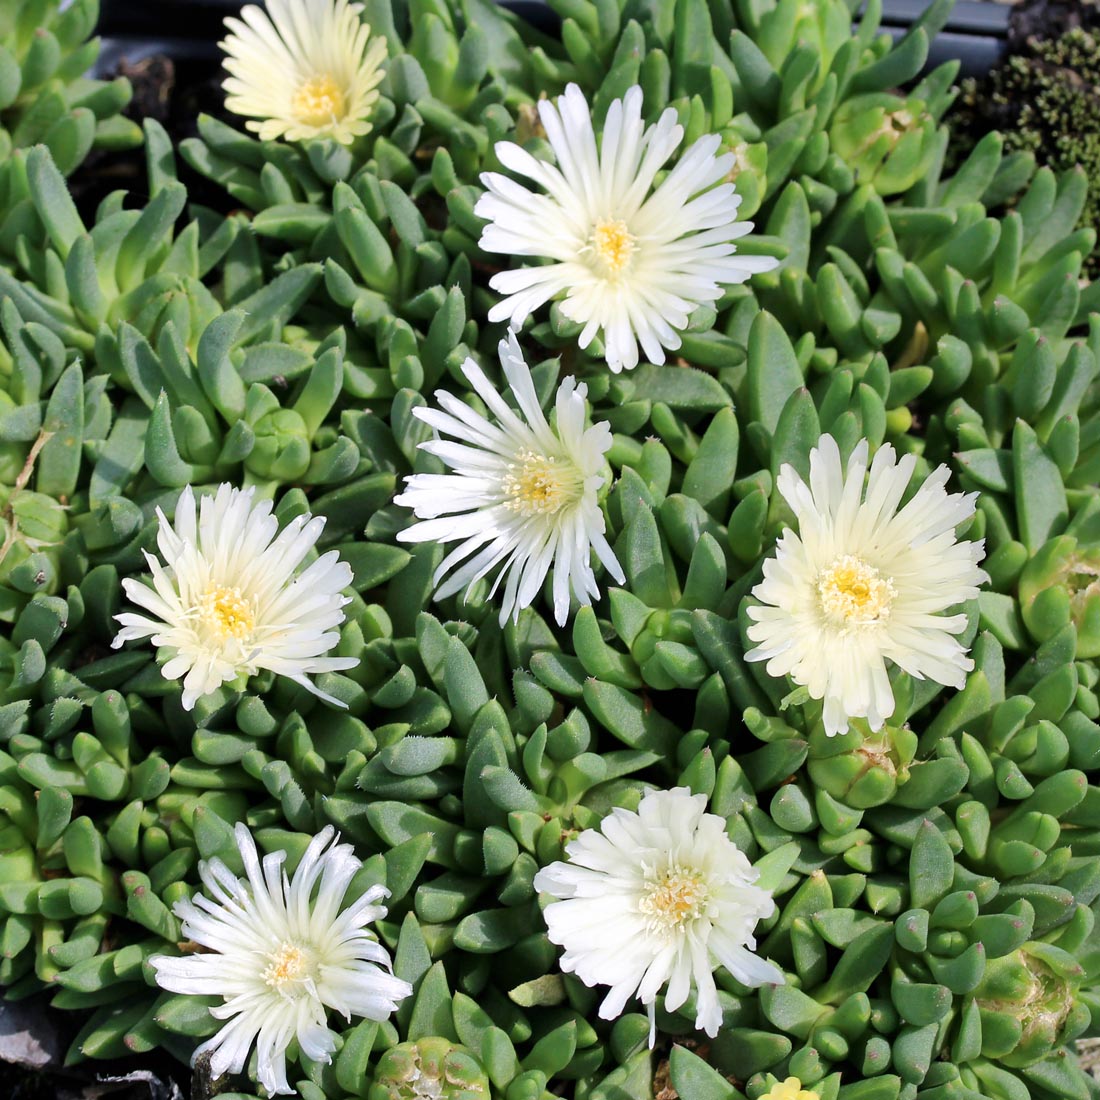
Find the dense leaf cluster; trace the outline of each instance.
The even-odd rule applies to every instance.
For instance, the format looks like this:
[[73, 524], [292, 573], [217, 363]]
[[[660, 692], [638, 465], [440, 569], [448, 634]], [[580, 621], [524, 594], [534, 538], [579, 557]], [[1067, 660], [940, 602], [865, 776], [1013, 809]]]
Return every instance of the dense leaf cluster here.
[[99, 40], [91, 36], [99, 17], [99, 0], [78, 0], [65, 6], [58, 0], [10, 0], [0, 12], [0, 161], [0, 193], [10, 206], [9, 156], [13, 149], [26, 149], [40, 142], [48, 147], [59, 168], [67, 175], [75, 171], [92, 149], [119, 150], [140, 145], [141, 135], [136, 125], [119, 114], [132, 97], [129, 81], [122, 77], [107, 82], [86, 77], [99, 55]]
[[[1059, 172], [1079, 166], [1091, 181], [1100, 173], [1100, 53], [1096, 35], [1100, 28], [1100, 8], [1084, 3], [1080, 16], [1083, 22], [1051, 37], [1028, 37], [1010, 57], [981, 81], [965, 80], [959, 108], [959, 135], [982, 132], [992, 127], [1003, 132], [1008, 148], [1033, 153], [1039, 162]], [[1093, 185], [1080, 224], [1100, 228], [1100, 195]], [[1086, 269], [1094, 277], [1098, 271], [1095, 254], [1087, 258]]]
[[[1100, 492], [1100, 289], [1081, 278], [1096, 233], [1079, 225], [1088, 200], [1085, 171], [1053, 172], [991, 134], [949, 175], [944, 172], [954, 65], [917, 79], [948, 6], [937, 2], [899, 44], [878, 33], [875, 2], [855, 25], [845, 0], [555, 0], [563, 33], [552, 41], [483, 0], [368, 0], [366, 16], [391, 53], [373, 133], [359, 145], [263, 143], [208, 117], [178, 151], [158, 124], [145, 124], [148, 189], [80, 213], [66, 189], [67, 162], [52, 141], [6, 158], [0, 205], [0, 981], [11, 998], [43, 991], [83, 1021], [72, 1059], [165, 1049], [183, 1059], [217, 1026], [204, 999], [159, 993], [146, 960], [181, 940], [172, 903], [195, 890], [197, 860], [217, 855], [236, 865], [232, 823], [245, 820], [266, 850], [287, 849], [292, 866], [316, 830], [332, 822], [365, 859], [358, 883], [384, 882], [392, 895], [380, 933], [415, 992], [391, 1022], [349, 1025], [334, 1063], [293, 1069], [303, 1100], [415, 1098], [415, 1074], [437, 1066], [448, 1097], [645, 1099], [668, 1083], [690, 1100], [752, 1099], [789, 1074], [827, 1100], [1087, 1100], [1097, 1090], [1076, 1065], [1071, 1042], [1100, 1020], [1100, 957], [1093, 932], [1100, 886]], [[751, 245], [785, 262], [695, 313], [677, 362], [613, 376], [554, 308], [522, 336], [544, 401], [567, 372], [587, 381], [593, 416], [613, 426], [608, 526], [628, 582], [557, 630], [543, 601], [501, 630], [485, 585], [466, 602], [430, 600], [440, 548], [395, 543], [410, 516], [391, 502], [403, 474], [436, 468], [417, 448], [428, 430], [411, 414], [439, 386], [466, 395], [459, 364], [473, 354], [495, 375], [488, 278], [500, 261], [478, 250], [477, 181], [504, 137], [545, 153], [532, 104], [576, 79], [601, 112], [635, 82], [649, 118], [672, 104], [691, 137], [716, 131], [738, 156], [736, 180], [759, 230]], [[895, 674], [896, 711], [883, 731], [825, 738], [815, 707], [744, 660], [744, 601], [789, 514], [773, 485], [781, 463], [800, 469], [823, 431], [849, 449], [861, 437], [917, 455], [919, 474], [948, 462], [958, 487], [982, 492], [967, 537], [986, 539], [991, 584], [966, 610], [976, 666], [961, 693]], [[662, 1014], [656, 1055], [642, 1013], [598, 1023], [597, 992], [560, 973], [531, 880], [613, 805], [635, 807], [645, 784], [704, 791], [779, 902], [759, 948], [787, 971], [788, 985], [751, 993], [719, 974], [725, 1029], [711, 1045], [693, 1043], [692, 1008]], [[183, 485], [255, 484], [284, 520], [308, 510], [328, 518], [320, 549], [338, 548], [356, 575], [338, 653], [360, 657], [357, 669], [318, 678], [346, 712], [266, 674], [186, 711], [147, 647], [110, 651], [122, 577], [142, 574], [159, 506], [170, 511]], [[189, 204], [176, 155], [233, 197], [232, 215]]]

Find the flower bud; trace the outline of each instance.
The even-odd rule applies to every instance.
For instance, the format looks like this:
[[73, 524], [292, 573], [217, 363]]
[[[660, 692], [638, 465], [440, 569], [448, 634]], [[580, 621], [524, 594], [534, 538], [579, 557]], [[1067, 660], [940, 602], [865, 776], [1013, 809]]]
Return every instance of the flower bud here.
[[856, 809], [866, 809], [887, 803], [909, 776], [908, 766], [912, 762], [916, 749], [916, 736], [908, 729], [886, 726], [879, 732], [863, 734], [858, 727], [866, 728], [866, 723], [856, 720], [849, 731], [840, 737], [829, 739], [816, 733], [811, 739], [809, 774], [814, 783], [834, 798]]
[[829, 134], [834, 151], [854, 169], [860, 181], [870, 183], [881, 194], [894, 194], [908, 190], [925, 174], [928, 159], [935, 153], [935, 125], [922, 100], [904, 99], [888, 93], [869, 93], [849, 99], [837, 111]]
[[368, 1100], [488, 1100], [490, 1094], [488, 1078], [483, 1068], [468, 1049], [441, 1037], [428, 1037], [412, 1042], [402, 1043], [388, 1050], [379, 1061], [374, 1081], [368, 1093]]
[[739, 210], [742, 217], [751, 217], [758, 209], [766, 194], [767, 145], [761, 142], [751, 144], [740, 138], [736, 131], [728, 130], [722, 135], [727, 138], [726, 150], [734, 156], [734, 163], [726, 178], [737, 186], [738, 193], [742, 195], [742, 202]]
[[256, 443], [246, 462], [247, 468], [258, 477], [277, 479], [283, 481], [294, 481], [302, 476], [309, 467], [310, 455], [310, 442], [307, 427], [301, 415], [291, 409], [278, 409], [263, 416], [255, 426]]
[[1080, 547], [1072, 535], [1062, 535], [1045, 543], [1023, 569], [1019, 581], [1019, 594], [1022, 617], [1028, 630], [1039, 643], [1044, 642], [1071, 620], [1077, 629], [1076, 658], [1094, 658], [1100, 655], [1100, 547]]
[[1030, 1066], [1044, 1058], [1071, 1038], [1079, 1023], [1076, 1003], [1083, 970], [1071, 955], [1049, 944], [1032, 942], [1003, 957], [989, 960], [982, 981], [974, 992], [982, 1019], [983, 1055], [1015, 1068]]

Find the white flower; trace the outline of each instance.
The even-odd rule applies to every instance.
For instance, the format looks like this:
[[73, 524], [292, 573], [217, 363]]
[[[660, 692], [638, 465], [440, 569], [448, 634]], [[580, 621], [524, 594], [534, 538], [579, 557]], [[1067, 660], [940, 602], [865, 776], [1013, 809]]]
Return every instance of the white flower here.
[[408, 983], [392, 975], [389, 955], [365, 926], [385, 916], [386, 908], [375, 903], [389, 894], [383, 886], [374, 886], [340, 912], [346, 889], [362, 865], [348, 844], [340, 844], [331, 825], [313, 838], [289, 882], [283, 867], [285, 850], [266, 855], [261, 864], [252, 835], [240, 822], [234, 831], [247, 877], [239, 880], [219, 858], [200, 863], [199, 871], [209, 898], [200, 893], [174, 906], [184, 934], [206, 953], [150, 958], [159, 987], [179, 994], [223, 997], [226, 1003], [210, 1009], [212, 1017], [230, 1022], [195, 1051], [194, 1059], [209, 1051], [212, 1075], [241, 1072], [256, 1039], [258, 1078], [269, 1093], [292, 1093], [286, 1077], [286, 1053], [293, 1040], [310, 1060], [329, 1062], [338, 1038], [326, 1025], [326, 1009], [382, 1022], [413, 989]]
[[231, 76], [224, 81], [227, 109], [250, 118], [246, 125], [264, 140], [328, 137], [346, 145], [371, 130], [369, 116], [379, 96], [377, 87], [385, 75], [381, 67], [387, 53], [386, 40], [380, 36], [370, 40], [371, 28], [360, 20], [364, 5], [343, 0], [267, 0], [267, 12], [253, 4], [241, 9], [241, 18], [228, 17], [224, 22], [231, 33], [220, 45], [227, 55], [224, 64]]
[[417, 407], [413, 414], [440, 433], [457, 440], [434, 439], [420, 446], [446, 463], [455, 473], [411, 475], [395, 503], [411, 508], [421, 521], [397, 535], [404, 542], [459, 542], [438, 567], [434, 580], [437, 600], [467, 588], [499, 566], [491, 595], [504, 580], [500, 625], [532, 603], [552, 565], [554, 614], [559, 625], [566, 621], [571, 593], [584, 605], [599, 594], [590, 560], [592, 551], [620, 584], [625, 576], [606, 539], [604, 518], [596, 499], [603, 482], [604, 456], [613, 441], [608, 424], [601, 422], [585, 429], [587, 387], [568, 376], [558, 387], [555, 426], [551, 427], [540, 407], [531, 376], [513, 332], [498, 347], [504, 375], [519, 408], [519, 415], [509, 407], [473, 359], [467, 359], [461, 370], [495, 418], [495, 424], [449, 393], [436, 391], [441, 410]]
[[565, 847], [569, 862], [557, 862], [537, 872], [534, 887], [559, 899], [543, 910], [551, 941], [565, 948], [561, 970], [575, 974], [588, 986], [603, 984], [611, 986], [598, 1011], [602, 1019], [619, 1017], [629, 999], [635, 995], [649, 1010], [652, 1046], [654, 1038], [655, 999], [666, 982], [665, 1007], [672, 1012], [684, 1004], [694, 986], [696, 997], [696, 1026], [714, 1038], [723, 1020], [712, 970], [721, 964], [743, 985], [782, 984], [785, 980], [781, 970], [753, 954], [755, 924], [775, 911], [770, 893], [754, 884], [759, 874], [726, 833], [726, 821], [706, 811], [707, 797], [679, 788], [646, 792], [635, 813], [616, 807], [597, 829], [587, 829]]
[[515, 143], [498, 142], [495, 155], [506, 168], [537, 183], [546, 194], [535, 192], [503, 175], [485, 172], [480, 179], [488, 190], [474, 210], [489, 221], [479, 243], [485, 251], [550, 259], [553, 263], [494, 274], [489, 284], [507, 297], [489, 312], [490, 321], [510, 319], [515, 328], [547, 300], [564, 294], [561, 311], [584, 328], [578, 341], [583, 349], [601, 332], [608, 366], [615, 372], [637, 366], [639, 341], [650, 362], [664, 363], [664, 348], [677, 349], [690, 313], [700, 304], [720, 299], [724, 285], [744, 282], [752, 273], [773, 269], [779, 261], [765, 256], [735, 256], [734, 240], [750, 232], [753, 224], [735, 220], [740, 198], [726, 178], [734, 165], [734, 154], [715, 155], [722, 141], [716, 134], [697, 140], [655, 189], [656, 176], [684, 138], [674, 108], [665, 110], [656, 125], [646, 127], [641, 117], [642, 91], [637, 85], [609, 107], [598, 152], [588, 105], [579, 87], [570, 84], [555, 106], [543, 99], [537, 107], [558, 166], [539, 161]]
[[161, 671], [167, 680], [183, 678], [183, 707], [191, 710], [199, 698], [217, 690], [221, 684], [266, 669], [288, 677], [330, 703], [344, 705], [317, 689], [306, 674], [347, 669], [358, 665], [358, 658], [323, 657], [339, 640], [338, 628], [345, 618], [342, 608], [351, 600], [340, 593], [352, 582], [352, 569], [331, 550], [295, 576], [296, 569], [312, 549], [325, 525], [324, 517], [294, 517], [281, 533], [269, 500], [252, 503], [253, 489], [240, 490], [222, 483], [215, 496], [203, 496], [198, 512], [191, 486], [184, 489], [176, 505], [174, 529], [158, 507], [158, 547], [164, 563], [146, 551], [145, 557], [152, 576], [152, 587], [130, 577], [121, 581], [127, 597], [153, 617], [127, 612], [115, 616], [122, 626], [112, 645], [117, 648], [127, 641], [149, 638], [169, 656]]
[[787, 528], [778, 542], [776, 557], [763, 562], [764, 579], [752, 591], [762, 605], [750, 607], [748, 637], [759, 644], [745, 655], [750, 660], [766, 660], [770, 676], [789, 676], [815, 699], [824, 699], [823, 722], [829, 736], [846, 731], [850, 718], [865, 716], [872, 730], [879, 730], [896, 706], [885, 662], [891, 661], [912, 676], [961, 689], [973, 664], [955, 635], [965, 630], [966, 615], [943, 616], [942, 611], [977, 596], [979, 586], [989, 578], [978, 566], [984, 554], [984, 540], [957, 542], [954, 528], [973, 513], [977, 494], [949, 494], [944, 487], [951, 473], [945, 464], [932, 473], [904, 507], [898, 508], [911, 479], [916, 459], [907, 454], [897, 463], [892, 446], [881, 446], [871, 464], [864, 497], [868, 442], [859, 441], [844, 472], [837, 443], [825, 435], [810, 455], [810, 485], [806, 485], [789, 465], [782, 466], [776, 485], [798, 519], [798, 534]]

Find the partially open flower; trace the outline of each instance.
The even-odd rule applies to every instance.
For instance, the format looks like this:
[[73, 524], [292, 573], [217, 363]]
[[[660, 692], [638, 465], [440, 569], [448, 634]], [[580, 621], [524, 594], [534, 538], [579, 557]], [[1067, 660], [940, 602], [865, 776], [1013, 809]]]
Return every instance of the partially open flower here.
[[168, 656], [161, 673], [169, 680], [183, 678], [183, 707], [191, 710], [198, 699], [226, 683], [266, 669], [288, 677], [328, 702], [343, 705], [314, 686], [308, 674], [354, 668], [358, 658], [324, 656], [337, 642], [348, 598], [341, 593], [352, 581], [352, 569], [331, 550], [299, 573], [298, 567], [313, 548], [325, 524], [324, 517], [296, 516], [281, 532], [270, 501], [253, 502], [253, 492], [222, 484], [214, 496], [204, 496], [197, 507], [191, 486], [184, 489], [176, 506], [174, 527], [159, 509], [158, 547], [164, 562], [146, 552], [153, 585], [128, 577], [121, 582], [128, 598], [150, 615], [125, 612], [115, 617], [122, 626], [112, 645], [117, 648], [127, 641], [149, 639]]
[[966, 626], [965, 614], [943, 615], [944, 611], [975, 597], [987, 576], [977, 565], [984, 555], [984, 542], [957, 541], [955, 527], [973, 514], [976, 494], [949, 494], [944, 487], [951, 473], [946, 465], [933, 472], [905, 506], [898, 508], [911, 479], [916, 459], [910, 454], [897, 461], [892, 446], [881, 446], [871, 463], [864, 495], [868, 443], [861, 439], [844, 470], [837, 443], [827, 435], [811, 453], [809, 486], [787, 464], [782, 467], [776, 485], [798, 519], [798, 533], [788, 528], [777, 543], [776, 556], [763, 562], [764, 579], [752, 591], [761, 604], [749, 608], [748, 638], [759, 644], [745, 655], [748, 660], [765, 660], [770, 676], [789, 676], [823, 704], [823, 720], [827, 734], [843, 733], [852, 717], [866, 717], [872, 731], [879, 731], [896, 706], [886, 666], [889, 660], [914, 677], [961, 689], [973, 663], [956, 637]]
[[281, 138], [292, 140], [327, 137], [346, 144], [370, 131], [369, 115], [379, 97], [378, 86], [384, 75], [382, 67], [387, 49], [384, 37], [371, 38], [371, 28], [359, 18], [364, 6], [344, 0], [267, 0], [267, 12], [254, 4], [243, 7], [240, 19], [231, 17], [224, 20], [230, 33], [221, 45], [226, 54], [225, 67], [231, 75], [224, 83], [227, 109], [250, 118], [245, 125], [266, 140]]
[[713, 971], [723, 965], [742, 985], [784, 984], [784, 975], [777, 967], [753, 954], [755, 924], [775, 911], [771, 893], [754, 884], [759, 874], [726, 833], [726, 820], [706, 811], [707, 797], [679, 788], [645, 793], [635, 813], [616, 807], [597, 829], [588, 829], [566, 846], [567, 862], [555, 862], [537, 872], [534, 888], [558, 898], [544, 909], [550, 940], [564, 948], [561, 970], [575, 974], [588, 986], [603, 984], [611, 986], [598, 1011], [602, 1019], [615, 1019], [634, 995], [650, 1010], [652, 1046], [656, 996], [666, 984], [665, 1007], [671, 1012], [683, 1005], [694, 988], [696, 996], [696, 1026], [714, 1038], [723, 1022]]
[[313, 838], [290, 880], [283, 869], [286, 851], [271, 853], [261, 861], [249, 830], [238, 822], [235, 835], [246, 873], [242, 881], [219, 858], [199, 865], [206, 892], [175, 906], [184, 934], [205, 951], [181, 957], [159, 955], [150, 959], [159, 986], [176, 993], [223, 997], [225, 1003], [210, 1010], [214, 1017], [229, 1022], [195, 1051], [194, 1059], [211, 1052], [211, 1075], [241, 1072], [256, 1040], [258, 1077], [268, 1093], [292, 1093], [286, 1074], [287, 1050], [295, 1040], [303, 1054], [316, 1061], [329, 1062], [338, 1038], [327, 1026], [325, 1009], [378, 1021], [385, 1020], [412, 991], [410, 984], [392, 974], [389, 956], [366, 926], [386, 915], [385, 907], [376, 903], [389, 893], [376, 885], [341, 911], [346, 890], [362, 865], [349, 844], [340, 844], [331, 825]]

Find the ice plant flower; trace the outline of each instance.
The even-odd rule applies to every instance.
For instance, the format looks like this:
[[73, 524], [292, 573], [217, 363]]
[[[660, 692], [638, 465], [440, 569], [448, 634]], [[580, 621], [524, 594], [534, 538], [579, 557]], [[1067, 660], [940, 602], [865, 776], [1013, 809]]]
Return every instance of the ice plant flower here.
[[226, 683], [266, 669], [288, 677], [332, 704], [344, 705], [316, 688], [307, 674], [354, 668], [358, 658], [324, 656], [337, 642], [348, 598], [341, 593], [352, 581], [351, 567], [332, 550], [296, 573], [320, 535], [326, 520], [306, 514], [293, 518], [281, 532], [270, 501], [253, 502], [253, 488], [241, 490], [222, 483], [214, 496], [204, 495], [198, 505], [190, 485], [183, 490], [176, 505], [174, 527], [158, 507], [158, 547], [162, 561], [147, 551], [145, 555], [152, 577], [152, 587], [130, 577], [121, 582], [130, 601], [149, 614], [123, 612], [115, 617], [122, 626], [112, 644], [116, 649], [127, 641], [149, 639], [168, 656], [161, 673], [168, 680], [183, 678], [183, 707], [192, 710], [197, 700]]
[[735, 162], [732, 152], [716, 155], [722, 141], [716, 134], [698, 138], [656, 187], [655, 178], [684, 139], [674, 108], [666, 109], [656, 124], [646, 127], [642, 119], [642, 90], [636, 85], [608, 108], [599, 150], [588, 104], [577, 85], [569, 85], [556, 106], [544, 99], [537, 108], [557, 165], [541, 161], [515, 143], [498, 142], [495, 155], [509, 171], [533, 181], [541, 190], [536, 192], [500, 173], [484, 173], [481, 178], [487, 189], [474, 211], [488, 221], [479, 243], [483, 250], [515, 256], [542, 258], [553, 262], [494, 274], [489, 285], [507, 297], [488, 312], [491, 322], [509, 318], [516, 327], [548, 300], [565, 295], [560, 307], [566, 317], [584, 326], [578, 342], [584, 349], [599, 332], [609, 368], [615, 372], [637, 366], [640, 348], [652, 363], [664, 363], [664, 349], [679, 349], [689, 315], [698, 305], [720, 299], [724, 288], [778, 265], [773, 257], [735, 255], [734, 241], [750, 232], [753, 224], [736, 220], [740, 197], [727, 178]]
[[824, 435], [811, 453], [808, 487], [789, 465], [782, 466], [776, 485], [798, 520], [798, 534], [787, 528], [778, 542], [775, 557], [764, 562], [764, 578], [752, 591], [761, 604], [747, 609], [754, 622], [746, 633], [758, 645], [746, 654], [747, 660], [764, 660], [770, 676], [789, 676], [815, 699], [823, 700], [823, 722], [828, 735], [845, 732], [851, 718], [864, 717], [872, 730], [880, 729], [896, 705], [886, 666], [890, 661], [912, 676], [961, 689], [973, 662], [956, 636], [965, 629], [966, 615], [942, 615], [945, 610], [977, 596], [979, 586], [989, 578], [978, 566], [984, 554], [984, 541], [957, 541], [955, 527], [973, 514], [977, 494], [949, 494], [944, 487], [951, 473], [945, 464], [936, 469], [903, 507], [898, 507], [909, 485], [917, 458], [910, 454], [897, 461], [892, 446], [880, 446], [868, 470], [868, 442], [859, 441], [845, 469], [835, 440]]
[[325, 1009], [378, 1021], [386, 1020], [413, 988], [393, 974], [389, 956], [366, 926], [386, 915], [386, 908], [376, 903], [389, 892], [378, 884], [340, 910], [348, 887], [362, 865], [349, 844], [340, 844], [331, 825], [313, 838], [290, 880], [283, 869], [285, 850], [260, 857], [248, 828], [238, 822], [234, 833], [246, 873], [242, 881], [217, 857], [198, 866], [206, 893], [174, 905], [185, 936], [204, 951], [199, 954], [151, 957], [158, 986], [173, 993], [223, 997], [224, 1003], [210, 1009], [212, 1017], [229, 1022], [196, 1050], [192, 1061], [209, 1052], [212, 1076], [241, 1072], [256, 1041], [258, 1078], [268, 1093], [293, 1093], [286, 1075], [286, 1055], [293, 1041], [310, 1060], [329, 1062], [338, 1037], [327, 1026]]
[[695, 1026], [714, 1038], [723, 1020], [712, 971], [721, 964], [743, 985], [782, 984], [785, 977], [776, 966], [753, 955], [755, 924], [775, 911], [771, 893], [755, 885], [758, 873], [726, 833], [726, 820], [706, 811], [707, 798], [683, 788], [645, 793], [635, 813], [616, 807], [597, 829], [586, 830], [566, 846], [567, 861], [545, 866], [534, 878], [535, 889], [558, 898], [543, 910], [551, 941], [565, 948], [560, 968], [576, 975], [589, 987], [601, 984], [611, 986], [598, 1011], [602, 1019], [615, 1019], [634, 995], [649, 1009], [652, 1047], [655, 1036], [655, 999], [666, 982], [665, 1007], [671, 1012], [683, 1005], [694, 987], [697, 1008]]
[[231, 32], [220, 44], [226, 55], [224, 64], [230, 75], [224, 82], [227, 109], [249, 118], [245, 125], [266, 140], [282, 138], [293, 141], [327, 137], [346, 145], [371, 130], [369, 117], [379, 96], [378, 86], [384, 77], [382, 66], [387, 50], [385, 37], [371, 37], [371, 28], [361, 20], [362, 4], [341, 0], [267, 0], [267, 12], [255, 5], [244, 6], [238, 18], [226, 17], [225, 26]]
[[788, 1077], [784, 1081], [776, 1083], [769, 1091], [758, 1098], [758, 1100], [819, 1100], [819, 1095], [814, 1091], [802, 1088], [801, 1080], [796, 1077]]
[[499, 567], [490, 596], [504, 583], [500, 614], [501, 625], [533, 602], [552, 566], [554, 615], [560, 625], [567, 620], [571, 594], [584, 605], [599, 594], [590, 558], [592, 551], [620, 584], [626, 578], [605, 536], [605, 520], [596, 499], [604, 480], [604, 457], [612, 442], [611, 430], [604, 421], [585, 428], [587, 386], [568, 376], [557, 389], [555, 425], [550, 425], [539, 404], [530, 373], [513, 332], [498, 347], [504, 376], [518, 407], [518, 413], [509, 406], [473, 359], [464, 361], [462, 372], [496, 420], [491, 422], [456, 397], [441, 390], [435, 394], [441, 409], [417, 407], [413, 415], [452, 440], [436, 438], [420, 446], [443, 461], [454, 473], [410, 475], [395, 503], [413, 510], [419, 521], [396, 536], [406, 542], [459, 542], [435, 571], [436, 599], [453, 595]]

